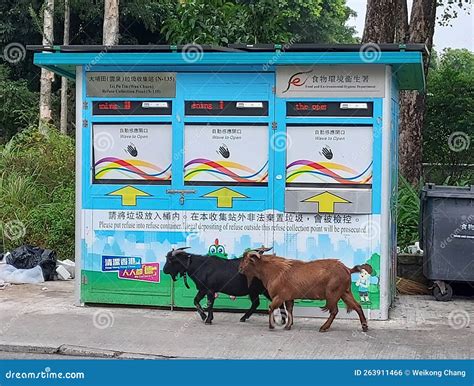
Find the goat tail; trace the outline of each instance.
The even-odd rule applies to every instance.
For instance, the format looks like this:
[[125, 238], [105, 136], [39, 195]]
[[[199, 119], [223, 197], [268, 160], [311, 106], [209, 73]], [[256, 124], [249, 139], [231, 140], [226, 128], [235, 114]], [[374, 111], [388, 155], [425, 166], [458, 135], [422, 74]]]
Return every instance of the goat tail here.
[[366, 270], [369, 274], [372, 274], [373, 270], [372, 266], [366, 263], [365, 263], [361, 265], [356, 265], [352, 268], [350, 270], [351, 275], [353, 273], [361, 272], [362, 269]]
[[355, 265], [354, 267], [350, 269], [350, 273], [352, 274], [353, 273], [361, 272], [361, 266], [359, 265]]

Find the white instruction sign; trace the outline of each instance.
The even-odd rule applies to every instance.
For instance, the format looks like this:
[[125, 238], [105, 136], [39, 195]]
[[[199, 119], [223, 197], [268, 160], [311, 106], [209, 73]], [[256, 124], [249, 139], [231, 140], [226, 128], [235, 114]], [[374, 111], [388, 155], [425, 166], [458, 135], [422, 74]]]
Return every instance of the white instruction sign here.
[[123, 180], [140, 180], [169, 182], [171, 178], [171, 164], [172, 132], [170, 124], [93, 124], [94, 173], [94, 179], [101, 182]]
[[371, 184], [372, 178], [372, 156], [373, 128], [369, 126], [288, 126], [288, 136], [291, 140], [291, 146], [288, 146], [287, 152], [286, 183], [329, 183], [352, 184]]
[[267, 183], [268, 177], [268, 125], [248, 125], [220, 124], [218, 125], [185, 125], [185, 150], [184, 181], [189, 182], [219, 182], [242, 183]]

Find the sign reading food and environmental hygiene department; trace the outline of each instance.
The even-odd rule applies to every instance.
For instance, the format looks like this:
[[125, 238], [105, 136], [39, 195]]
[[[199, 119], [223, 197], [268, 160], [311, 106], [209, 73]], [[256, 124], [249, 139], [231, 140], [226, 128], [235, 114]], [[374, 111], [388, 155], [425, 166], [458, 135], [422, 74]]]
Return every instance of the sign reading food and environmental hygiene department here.
[[141, 180], [166, 183], [171, 180], [171, 149], [172, 133], [171, 124], [161, 124], [136, 123], [132, 124], [93, 124], [94, 162], [94, 179], [99, 182], [104, 181]]
[[268, 125], [250, 125], [226, 124], [208, 125], [196, 124], [192, 125], [185, 125], [184, 162], [184, 182], [204, 181], [209, 182], [251, 183], [264, 184], [268, 182]]
[[146, 98], [153, 97], [162, 97], [173, 98], [176, 94], [176, 73], [172, 72], [86, 72], [86, 87], [87, 97], [142, 97]]
[[278, 66], [276, 70], [276, 90], [277, 96], [282, 98], [303, 97], [340, 97], [344, 98], [353, 97], [385, 97], [385, 71], [384, 66], [372, 65], [346, 65], [342, 66], [336, 65], [332, 66], [318, 65], [316, 66]]

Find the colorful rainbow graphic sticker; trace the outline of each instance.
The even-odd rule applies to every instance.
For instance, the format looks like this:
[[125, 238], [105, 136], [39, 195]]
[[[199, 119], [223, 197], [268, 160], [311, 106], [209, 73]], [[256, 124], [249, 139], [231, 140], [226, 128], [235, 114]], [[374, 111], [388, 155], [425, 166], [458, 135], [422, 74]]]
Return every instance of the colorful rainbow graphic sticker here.
[[105, 157], [95, 163], [95, 179], [105, 179], [110, 178], [109, 176], [111, 172], [117, 172], [123, 175], [125, 179], [142, 179], [156, 181], [171, 180], [171, 164], [164, 169], [161, 168], [149, 162], [135, 159], [124, 160], [113, 157]]
[[287, 174], [286, 183], [299, 182], [303, 176], [306, 177], [310, 176], [314, 177], [315, 182], [335, 182], [343, 184], [367, 184], [371, 183], [372, 177], [372, 162], [366, 167], [364, 171], [359, 172], [345, 165], [331, 162], [319, 162], [319, 163], [308, 160], [297, 160], [287, 165]]
[[[263, 183], [268, 181], [268, 161], [257, 171], [254, 170], [242, 164], [230, 161], [215, 161], [199, 158], [190, 161], [184, 165], [184, 171], [185, 175], [183, 180], [187, 181], [191, 181], [201, 174], [209, 175], [222, 181], [228, 181], [230, 179], [236, 182], [248, 183], [255, 182]], [[246, 172], [246, 175], [238, 174], [238, 172]]]

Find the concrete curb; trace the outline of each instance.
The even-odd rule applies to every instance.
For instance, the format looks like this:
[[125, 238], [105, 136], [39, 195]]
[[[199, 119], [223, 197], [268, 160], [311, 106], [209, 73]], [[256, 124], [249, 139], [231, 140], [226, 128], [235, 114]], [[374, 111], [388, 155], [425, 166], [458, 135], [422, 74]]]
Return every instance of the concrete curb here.
[[198, 359], [196, 358], [180, 358], [172, 356], [138, 353], [125, 352], [99, 349], [87, 347], [70, 345], [62, 345], [58, 347], [48, 346], [18, 345], [0, 344], [0, 351], [15, 353], [55, 354], [58, 355], [107, 359], [119, 359], [154, 360], [187, 359]]
[[0, 351], [9, 352], [28, 353], [51, 354], [58, 354], [58, 348], [51, 346], [45, 346], [23, 345], [18, 345], [0, 344]]

